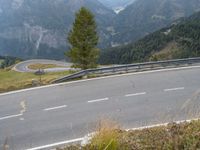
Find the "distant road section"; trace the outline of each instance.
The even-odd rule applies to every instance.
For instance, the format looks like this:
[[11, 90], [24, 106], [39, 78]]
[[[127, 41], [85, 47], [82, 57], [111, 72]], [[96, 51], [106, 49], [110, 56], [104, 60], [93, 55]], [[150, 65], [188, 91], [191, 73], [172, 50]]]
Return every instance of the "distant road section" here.
[[30, 69], [29, 66], [35, 64], [53, 64], [59, 66], [55, 68], [52, 68], [44, 69], [45, 72], [55, 72], [64, 71], [71, 70], [71, 63], [66, 62], [62, 61], [51, 60], [43, 59], [35, 59], [33, 60], [29, 60], [21, 62], [17, 64], [13, 67], [13, 71], [14, 70], [18, 72], [34, 72], [38, 70], [36, 70]]

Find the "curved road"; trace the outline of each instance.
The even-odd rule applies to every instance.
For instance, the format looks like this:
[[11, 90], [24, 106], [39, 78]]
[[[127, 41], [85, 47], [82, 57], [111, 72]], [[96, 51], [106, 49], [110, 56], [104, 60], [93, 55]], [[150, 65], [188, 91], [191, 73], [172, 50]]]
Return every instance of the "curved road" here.
[[28, 68], [29, 65], [36, 64], [54, 64], [58, 66], [62, 66], [60, 67], [54, 68], [44, 69], [45, 72], [53, 72], [64, 71], [71, 70], [71, 63], [64, 62], [60, 61], [53, 60], [41, 59], [33, 59], [35, 60], [30, 60], [24, 61], [19, 63], [14, 66], [13, 70], [20, 72], [34, 72], [38, 70], [33, 70]]
[[22, 150], [41, 146], [81, 137], [88, 133], [94, 131], [96, 123], [102, 118], [109, 118], [113, 119], [121, 124], [123, 128], [130, 128], [175, 120], [179, 120], [193, 118], [199, 109], [200, 103], [200, 66], [191, 66], [189, 67], [163, 70], [151, 71], [106, 77], [60, 84], [41, 87], [2, 94], [0, 94], [0, 145], [2, 146], [6, 138], [11, 150]]

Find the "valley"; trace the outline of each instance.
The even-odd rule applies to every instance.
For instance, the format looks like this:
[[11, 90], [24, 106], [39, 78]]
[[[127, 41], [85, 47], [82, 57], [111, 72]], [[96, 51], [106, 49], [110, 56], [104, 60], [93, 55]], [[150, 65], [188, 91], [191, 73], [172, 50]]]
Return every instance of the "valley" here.
[[[7, 56], [13, 56], [25, 59], [37, 58], [60, 59], [65, 58], [64, 53], [69, 50], [70, 46], [66, 39], [74, 19], [75, 12], [82, 6], [89, 8], [94, 13], [98, 28], [98, 33], [100, 37], [98, 47], [102, 50], [126, 44], [133, 43], [150, 34], [164, 27], [169, 26], [176, 20], [182, 17], [187, 17], [200, 9], [200, 0], [194, 0], [189, 1], [185, 0], [134, 0], [136, 1], [129, 0], [123, 1], [119, 0], [114, 2], [109, 0], [94, 1], [92, 0], [38, 0], [34, 1], [30, 0], [0, 0], [0, 55]], [[122, 10], [116, 14], [113, 9], [117, 7]]]

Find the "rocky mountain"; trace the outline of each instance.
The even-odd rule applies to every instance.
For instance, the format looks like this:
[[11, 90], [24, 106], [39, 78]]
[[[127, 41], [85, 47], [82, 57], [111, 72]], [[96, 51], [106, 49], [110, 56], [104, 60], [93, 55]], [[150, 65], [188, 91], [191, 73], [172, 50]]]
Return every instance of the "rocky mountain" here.
[[0, 55], [8, 55], [15, 56], [23, 58], [64, 58], [64, 51], [67, 51], [66, 38], [67, 34], [70, 29], [73, 22], [74, 17], [74, 13], [82, 6], [89, 8], [95, 15], [98, 26], [99, 33], [101, 37], [100, 45], [103, 42], [105, 47], [106, 45], [104, 41], [108, 39], [110, 35], [106, 28], [110, 25], [108, 20], [112, 20], [115, 15], [115, 13], [96, 0], [0, 0]]
[[146, 36], [140, 40], [136, 42], [131, 43], [127, 45], [121, 46], [114, 48], [108, 49], [103, 52], [100, 58], [100, 62], [103, 64], [125, 64], [137, 62], [149, 61], [154, 60], [152, 61], [171, 59], [183, 58], [194, 57], [200, 57], [200, 12], [199, 12], [187, 18], [183, 18], [178, 20], [174, 22], [169, 26], [155, 32]]
[[116, 13], [118, 13], [124, 9], [125, 9], [125, 7], [129, 5], [135, 1], [136, 0], [99, 0], [100, 2], [109, 8], [113, 9]]
[[169, 24], [173, 21], [181, 17], [185, 17], [190, 15], [199, 10], [200, 10], [200, 0], [136, 0], [133, 4], [129, 5], [126, 9], [122, 11], [116, 16], [113, 31], [113, 46], [121, 44], [125, 44], [134, 41], [136, 41], [146, 35], [164, 27]]
[[[48, 58], [59, 59], [64, 58], [64, 53], [68, 48], [69, 45], [66, 42], [68, 32], [72, 26], [74, 18], [74, 13], [82, 6], [89, 8], [94, 13], [98, 26], [98, 30], [100, 37], [99, 47], [103, 49], [134, 42], [155, 31], [170, 24], [178, 18], [188, 16], [200, 9], [200, 0], [135, 0], [134, 2], [131, 0], [59, 0], [0, 0], [0, 55], [8, 55], [23, 58]], [[133, 2], [117, 15], [111, 8], [117, 6], [125, 6], [131, 2]]]

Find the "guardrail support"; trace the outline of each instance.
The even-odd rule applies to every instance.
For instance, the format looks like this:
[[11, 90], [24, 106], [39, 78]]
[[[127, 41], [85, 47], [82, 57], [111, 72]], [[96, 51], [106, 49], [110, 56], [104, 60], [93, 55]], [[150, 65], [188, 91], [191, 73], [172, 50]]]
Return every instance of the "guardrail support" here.
[[126, 71], [128, 74], [128, 65], [126, 65]]

